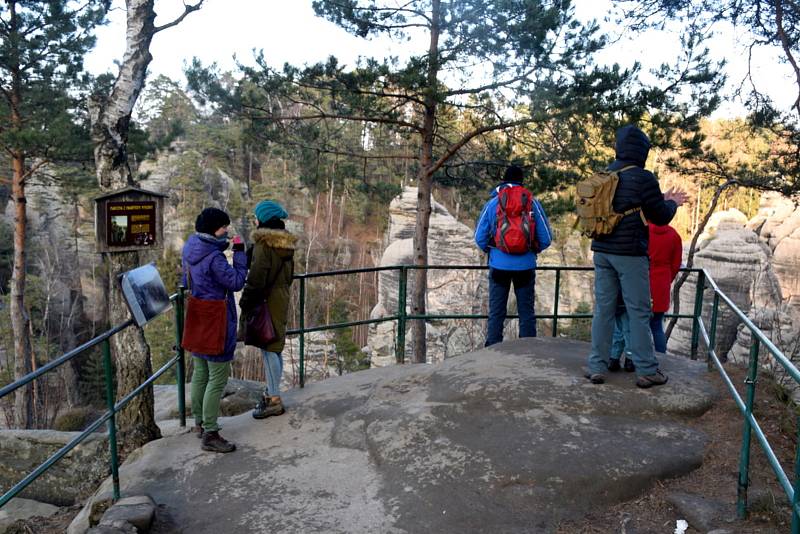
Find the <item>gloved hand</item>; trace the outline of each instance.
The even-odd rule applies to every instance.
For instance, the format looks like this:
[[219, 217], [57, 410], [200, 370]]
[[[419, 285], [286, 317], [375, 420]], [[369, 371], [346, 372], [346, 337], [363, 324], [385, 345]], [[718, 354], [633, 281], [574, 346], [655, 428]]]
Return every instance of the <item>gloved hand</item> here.
[[245, 248], [244, 247], [244, 243], [241, 237], [237, 235], [232, 240], [232, 245], [233, 243], [232, 250], [235, 252], [243, 252]]

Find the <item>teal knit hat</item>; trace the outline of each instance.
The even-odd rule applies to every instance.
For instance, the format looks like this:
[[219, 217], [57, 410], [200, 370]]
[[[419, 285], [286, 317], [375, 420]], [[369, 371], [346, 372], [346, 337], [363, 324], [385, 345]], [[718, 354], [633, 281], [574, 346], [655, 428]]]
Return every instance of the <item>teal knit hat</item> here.
[[260, 223], [264, 223], [273, 218], [284, 219], [288, 218], [288, 214], [284, 208], [277, 202], [270, 200], [265, 200], [258, 203], [254, 209], [254, 213]]

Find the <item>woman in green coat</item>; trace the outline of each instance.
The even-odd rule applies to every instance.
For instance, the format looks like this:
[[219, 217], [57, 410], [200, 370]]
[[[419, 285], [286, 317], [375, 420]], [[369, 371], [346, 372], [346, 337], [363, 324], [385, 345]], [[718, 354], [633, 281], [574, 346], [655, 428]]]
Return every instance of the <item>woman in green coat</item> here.
[[280, 395], [280, 382], [283, 371], [283, 363], [282, 352], [284, 348], [290, 297], [290, 288], [294, 272], [294, 251], [297, 238], [286, 230], [284, 220], [289, 216], [284, 208], [275, 201], [266, 200], [259, 203], [254, 210], [258, 223], [258, 229], [252, 234], [253, 246], [248, 252], [251, 260], [249, 272], [240, 302], [243, 317], [250, 317], [258, 305], [266, 300], [270, 312], [277, 337], [266, 349], [262, 351], [267, 381], [267, 385], [263, 396], [253, 412], [253, 417], [259, 419], [283, 414], [285, 410]]

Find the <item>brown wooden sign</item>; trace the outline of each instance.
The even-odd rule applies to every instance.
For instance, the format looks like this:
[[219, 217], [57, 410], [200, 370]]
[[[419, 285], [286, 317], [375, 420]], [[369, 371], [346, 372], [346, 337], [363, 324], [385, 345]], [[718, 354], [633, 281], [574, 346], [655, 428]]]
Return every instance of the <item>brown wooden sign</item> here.
[[95, 199], [95, 223], [97, 252], [122, 252], [163, 248], [164, 241], [163, 216], [165, 195], [132, 187], [112, 192]]

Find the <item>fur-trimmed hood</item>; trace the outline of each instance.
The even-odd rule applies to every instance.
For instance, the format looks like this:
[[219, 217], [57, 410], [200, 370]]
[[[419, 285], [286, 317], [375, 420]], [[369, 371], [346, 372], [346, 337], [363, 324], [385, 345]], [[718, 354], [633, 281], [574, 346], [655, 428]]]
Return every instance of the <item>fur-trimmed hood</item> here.
[[253, 232], [252, 236], [254, 243], [260, 243], [270, 248], [289, 250], [295, 250], [295, 246], [298, 238], [286, 230], [271, 229], [267, 228], [259, 228]]

